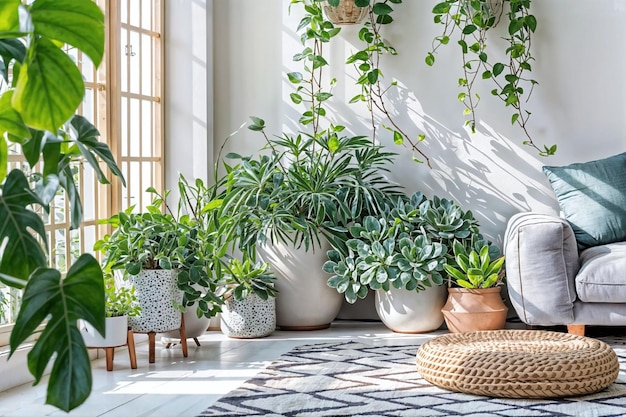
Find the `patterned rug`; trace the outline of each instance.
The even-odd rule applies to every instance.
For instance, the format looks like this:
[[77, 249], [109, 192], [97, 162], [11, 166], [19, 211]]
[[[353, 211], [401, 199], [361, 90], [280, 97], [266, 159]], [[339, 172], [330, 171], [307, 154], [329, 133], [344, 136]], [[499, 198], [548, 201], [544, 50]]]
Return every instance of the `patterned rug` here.
[[200, 416], [292, 416], [296, 417], [347, 416], [468, 416], [475, 417], [508, 416], [626, 416], [626, 342], [624, 338], [601, 338], [614, 348], [619, 357], [621, 370], [617, 381], [607, 389], [592, 395], [552, 400], [528, 400], [491, 398], [450, 392], [434, 386], [422, 379], [416, 369], [415, 356], [418, 346], [374, 346], [353, 342], [331, 343], [301, 346], [282, 356], [262, 372], [222, 398]]

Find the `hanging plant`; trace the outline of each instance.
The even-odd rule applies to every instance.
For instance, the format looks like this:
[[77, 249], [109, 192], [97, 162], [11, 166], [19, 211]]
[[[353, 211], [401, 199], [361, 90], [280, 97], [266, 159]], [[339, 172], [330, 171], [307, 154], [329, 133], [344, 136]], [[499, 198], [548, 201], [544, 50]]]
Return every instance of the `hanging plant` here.
[[[511, 123], [519, 126], [526, 137], [522, 144], [535, 148], [541, 156], [553, 155], [556, 151], [556, 145], [539, 147], [533, 140], [527, 128], [531, 113], [524, 107], [538, 81], [530, 77], [532, 66], [531, 40], [537, 26], [537, 20], [530, 12], [531, 0], [447, 0], [436, 4], [432, 11], [435, 23], [444, 25], [443, 33], [434, 39], [432, 51], [428, 53], [425, 60], [427, 65], [432, 66], [435, 62], [435, 53], [440, 46], [448, 44], [454, 34], [458, 33], [458, 44], [462, 52], [463, 77], [458, 80], [462, 90], [458, 95], [458, 100], [465, 105], [464, 114], [470, 116], [466, 123], [474, 134], [476, 124], [475, 111], [480, 100], [480, 95], [474, 91], [475, 83], [478, 79], [491, 80], [495, 85], [490, 94], [499, 98], [514, 110], [511, 116]], [[507, 46], [505, 52], [509, 62], [494, 62], [488, 53], [487, 32], [498, 25], [504, 15], [508, 19]], [[505, 14], [505, 2], [509, 6]]]
[[382, 27], [393, 22], [392, 12], [394, 11], [390, 4], [401, 4], [403, 0], [388, 0], [377, 2], [370, 6], [370, 1], [366, 0], [359, 3], [367, 3], [369, 14], [358, 34], [360, 40], [364, 43], [364, 47], [353, 54], [347, 59], [346, 64], [353, 65], [357, 73], [357, 83], [361, 88], [361, 92], [350, 100], [350, 103], [365, 102], [369, 111], [372, 128], [372, 140], [375, 140], [378, 125], [376, 121], [376, 112], [381, 113], [388, 122], [381, 127], [392, 133], [394, 143], [398, 145], [404, 145], [413, 152], [413, 159], [417, 162], [425, 162], [430, 166], [428, 156], [417, 146], [426, 138], [422, 133], [413, 138], [397, 123], [386, 105], [385, 96], [389, 90], [398, 84], [394, 81], [385, 85], [383, 73], [380, 69], [380, 62], [384, 55], [397, 55], [395, 48], [380, 35]]

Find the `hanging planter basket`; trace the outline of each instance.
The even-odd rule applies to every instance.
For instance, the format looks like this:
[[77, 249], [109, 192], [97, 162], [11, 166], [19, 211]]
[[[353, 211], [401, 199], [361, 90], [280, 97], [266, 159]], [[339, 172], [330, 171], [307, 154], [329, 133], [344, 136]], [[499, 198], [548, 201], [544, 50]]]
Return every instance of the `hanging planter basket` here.
[[338, 6], [334, 7], [328, 4], [328, 2], [324, 2], [323, 6], [323, 10], [326, 16], [333, 24], [340, 25], [360, 24], [368, 14], [368, 7], [357, 7], [354, 2], [354, 0], [341, 0]]

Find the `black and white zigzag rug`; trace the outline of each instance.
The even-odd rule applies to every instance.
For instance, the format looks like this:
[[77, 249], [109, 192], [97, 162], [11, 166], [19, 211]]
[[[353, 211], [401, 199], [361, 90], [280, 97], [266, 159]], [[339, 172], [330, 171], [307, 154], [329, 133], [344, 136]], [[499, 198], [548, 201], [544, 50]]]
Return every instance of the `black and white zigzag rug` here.
[[450, 392], [434, 386], [422, 379], [416, 369], [415, 356], [418, 346], [372, 346], [354, 342], [342, 342], [300, 346], [282, 356], [262, 372], [222, 398], [200, 416], [262, 416], [266, 417], [289, 416], [298, 417], [357, 416], [463, 416], [480, 417], [503, 416], [626, 416], [626, 343], [623, 338], [603, 339], [614, 348], [619, 357], [621, 370], [617, 381], [607, 389], [593, 395], [553, 400], [528, 400], [491, 398]]

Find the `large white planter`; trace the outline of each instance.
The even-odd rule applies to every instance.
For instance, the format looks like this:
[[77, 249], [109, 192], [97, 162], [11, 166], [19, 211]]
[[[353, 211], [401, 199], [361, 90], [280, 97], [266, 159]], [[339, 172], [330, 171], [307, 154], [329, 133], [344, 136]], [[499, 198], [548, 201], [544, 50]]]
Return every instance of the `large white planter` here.
[[276, 298], [276, 306], [277, 324], [281, 329], [290, 330], [313, 330], [327, 328], [337, 315], [342, 305], [343, 295], [327, 285], [327, 280], [331, 277], [321, 269], [327, 259], [326, 253], [331, 247], [322, 237], [322, 247], [317, 247], [307, 252], [303, 246], [297, 250], [293, 245], [287, 245], [281, 242], [271, 245], [259, 246], [258, 251], [262, 260], [269, 263], [277, 278], [275, 285], [279, 292]]
[[441, 309], [445, 303], [447, 295], [447, 286], [434, 286], [418, 292], [392, 288], [388, 291], [376, 290], [376, 310], [383, 323], [394, 332], [405, 333], [421, 333], [435, 330], [443, 324], [444, 319]]
[[238, 338], [256, 338], [268, 336], [276, 329], [276, 319], [275, 298], [269, 296], [267, 300], [264, 300], [257, 295], [253, 293], [240, 302], [233, 297], [226, 298], [222, 310], [220, 327], [222, 332], [229, 337]]
[[181, 328], [181, 312], [174, 306], [182, 304], [183, 292], [177, 288], [177, 270], [142, 270], [137, 276], [130, 276], [129, 280], [135, 287], [135, 291], [141, 311], [140, 315], [136, 317], [129, 317], [129, 324], [135, 333], [148, 333], [152, 332], [159, 333]]
[[116, 347], [125, 345], [127, 341], [128, 329], [128, 316], [118, 316], [116, 317], [109, 317], [105, 318], [105, 338], [90, 324], [83, 320], [79, 320], [79, 327], [86, 346], [95, 348]]

